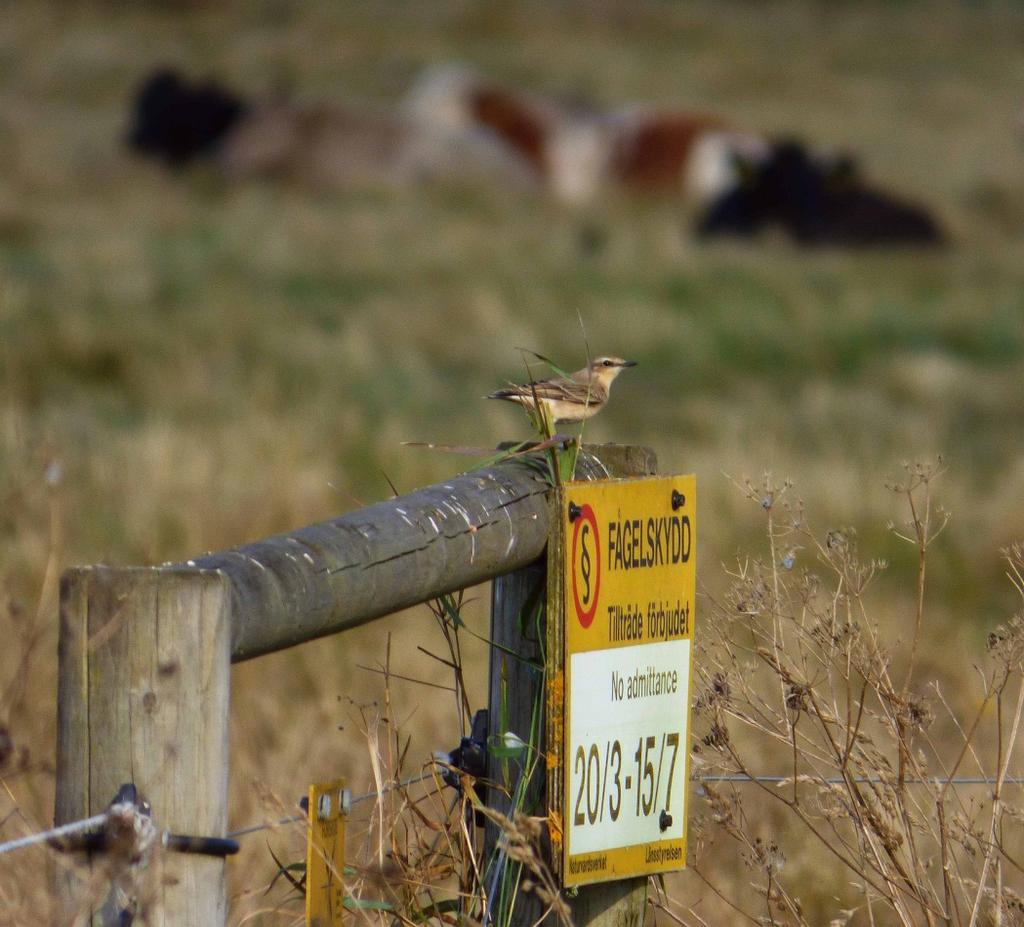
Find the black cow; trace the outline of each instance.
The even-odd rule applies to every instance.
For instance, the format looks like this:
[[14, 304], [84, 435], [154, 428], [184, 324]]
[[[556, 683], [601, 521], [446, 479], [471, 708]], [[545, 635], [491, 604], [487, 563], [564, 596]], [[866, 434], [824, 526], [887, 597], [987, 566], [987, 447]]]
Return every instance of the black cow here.
[[169, 69], [162, 69], [153, 73], [137, 91], [133, 108], [133, 122], [128, 135], [128, 145], [139, 151], [158, 157], [170, 166], [179, 167], [200, 156], [212, 153], [230, 130], [246, 113], [248, 108], [240, 98], [211, 82], [191, 84]]
[[697, 234], [702, 237], [729, 236], [750, 238], [765, 228], [780, 228], [801, 245], [873, 246], [878, 245], [934, 245], [943, 242], [943, 231], [925, 209], [863, 183], [850, 156], [827, 161], [812, 157], [799, 142], [785, 141], [774, 145], [769, 155], [758, 163], [741, 163], [739, 185], [715, 198], [697, 222]]

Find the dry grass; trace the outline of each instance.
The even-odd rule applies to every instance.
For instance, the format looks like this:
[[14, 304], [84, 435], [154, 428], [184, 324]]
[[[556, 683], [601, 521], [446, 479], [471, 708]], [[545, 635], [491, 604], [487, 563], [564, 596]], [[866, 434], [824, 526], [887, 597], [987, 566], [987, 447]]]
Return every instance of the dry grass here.
[[[915, 464], [892, 489], [904, 501], [906, 520], [891, 530], [917, 553], [917, 584], [897, 633], [877, 618], [874, 582], [887, 564], [861, 555], [852, 532], [816, 532], [789, 487], [770, 482], [745, 487], [745, 495], [765, 512], [768, 548], [761, 557], [743, 558], [729, 574], [732, 585], [721, 599], [713, 596], [705, 615], [694, 753], [698, 777], [775, 775], [778, 781], [701, 784], [706, 809], [694, 820], [694, 875], [747, 921], [783, 924], [837, 923], [962, 924], [1018, 922], [1022, 875], [1017, 821], [1020, 806], [1019, 759], [1015, 754], [1024, 706], [1024, 667], [1020, 610], [988, 635], [987, 651], [934, 665], [933, 623], [928, 595], [928, 554], [949, 521], [936, 496], [937, 467]], [[1004, 551], [1011, 589], [1024, 598], [1020, 546]], [[808, 890], [812, 871], [828, 885], [832, 899]]]
[[[0, 792], [1, 834], [39, 825], [52, 814], [56, 575], [70, 563], [147, 563], [182, 558], [317, 520], [390, 493], [383, 470], [402, 491], [441, 477], [461, 462], [398, 447], [406, 438], [485, 446], [526, 432], [518, 416], [475, 399], [522, 370], [514, 346], [537, 348], [572, 369], [581, 355], [577, 309], [595, 348], [637, 357], [642, 365], [588, 430], [588, 439], [654, 444], [665, 472], [697, 472], [701, 488], [701, 581], [719, 602], [729, 582], [719, 565], [759, 545], [760, 528], [724, 474], [791, 473], [818, 525], [855, 527], [861, 549], [891, 565], [873, 584], [872, 616], [895, 650], [914, 633], [916, 553], [884, 530], [898, 511], [884, 483], [902, 461], [944, 452], [943, 502], [955, 516], [929, 555], [928, 627], [918, 651], [916, 675], [967, 693], [988, 634], [1018, 606], [1000, 552], [1021, 535], [1024, 215], [1014, 84], [1022, 12], [1006, 4], [719, 4], [562, 7], [435, 4], [428, 15], [402, 5], [282, 4], [59, 8], [27, 0], [6, 12], [0, 25], [0, 503], [0, 723], [14, 742]], [[202, 170], [175, 177], [127, 156], [118, 143], [131, 87], [158, 60], [262, 91], [287, 81], [308, 99], [338, 94], [389, 105], [423, 64], [451, 56], [536, 89], [577, 89], [605, 101], [695, 101], [751, 126], [799, 132], [827, 144], [855, 146], [872, 176], [932, 203], [954, 233], [954, 245], [938, 255], [807, 253], [785, 246], [700, 248], [685, 236], [675, 204], [611, 201], [581, 217], [541, 200], [485, 190], [360, 190], [330, 197], [275, 184], [228, 188]], [[345, 705], [383, 699], [381, 680], [356, 668], [377, 662], [388, 632], [403, 675], [435, 675], [438, 667], [414, 650], [432, 632], [422, 610], [235, 670], [231, 822], [241, 825], [292, 806], [309, 781], [346, 773], [357, 791], [371, 788], [366, 757]], [[400, 721], [413, 718], [415, 762], [458, 741], [455, 705], [425, 700], [412, 684], [392, 683]], [[6, 916], [26, 924], [46, 905], [37, 852], [0, 863]], [[232, 875], [233, 923], [266, 904], [259, 894], [274, 869], [261, 839], [250, 841]], [[786, 873], [807, 909], [832, 917], [846, 884], [812, 874], [818, 855], [790, 847]], [[606, 248], [588, 256], [577, 245], [584, 222], [606, 231]], [[470, 703], [482, 704], [484, 680], [470, 675]], [[712, 895], [688, 881], [686, 904]], [[802, 541], [796, 570], [815, 558]], [[483, 666], [482, 646], [466, 662]], [[480, 630], [482, 606], [468, 612]]]

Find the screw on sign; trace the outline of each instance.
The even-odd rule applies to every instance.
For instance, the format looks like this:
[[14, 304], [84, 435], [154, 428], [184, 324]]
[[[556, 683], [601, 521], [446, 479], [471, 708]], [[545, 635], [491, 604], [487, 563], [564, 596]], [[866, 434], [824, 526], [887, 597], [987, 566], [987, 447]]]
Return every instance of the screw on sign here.
[[600, 535], [596, 516], [592, 507], [588, 504], [578, 506], [569, 503], [569, 519], [573, 526], [571, 557], [573, 566], [572, 577], [573, 601], [577, 618], [582, 628], [588, 628], [593, 621], [597, 610], [601, 574]]

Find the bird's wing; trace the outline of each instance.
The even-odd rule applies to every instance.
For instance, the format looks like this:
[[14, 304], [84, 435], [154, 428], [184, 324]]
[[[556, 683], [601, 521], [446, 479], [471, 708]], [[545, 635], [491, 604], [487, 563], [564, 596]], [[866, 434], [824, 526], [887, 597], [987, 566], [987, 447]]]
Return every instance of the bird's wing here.
[[603, 391], [598, 383], [582, 383], [575, 380], [564, 378], [553, 378], [536, 382], [532, 386], [528, 384], [520, 387], [525, 396], [532, 396], [534, 391], [539, 399], [556, 401], [573, 402], [582, 404], [603, 402], [604, 396]]

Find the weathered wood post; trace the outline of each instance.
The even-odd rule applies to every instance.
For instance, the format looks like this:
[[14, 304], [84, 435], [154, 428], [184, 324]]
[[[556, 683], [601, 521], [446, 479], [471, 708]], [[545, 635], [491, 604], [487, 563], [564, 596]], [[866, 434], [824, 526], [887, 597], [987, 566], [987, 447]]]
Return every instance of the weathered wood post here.
[[[62, 580], [58, 707], [58, 781], [56, 818], [59, 823], [102, 813], [123, 782], [132, 781], [153, 806], [159, 827], [183, 834], [222, 835], [226, 827], [228, 752], [228, 706], [230, 682], [230, 621], [227, 583], [215, 572], [176, 573], [163, 569], [93, 567], [69, 571]], [[225, 918], [224, 859], [163, 853], [141, 881], [153, 905], [151, 924], [222, 924]], [[93, 924], [120, 924], [115, 908], [109, 904], [95, 914]], [[83, 905], [66, 880], [62, 892], [65, 909]]]
[[[489, 715], [492, 737], [510, 731], [529, 743], [535, 707], [539, 702], [545, 723], [540, 740], [542, 755], [526, 790], [525, 808], [541, 815], [545, 814], [548, 788], [562, 788], [556, 777], [549, 778], [544, 758], [551, 744], [545, 710], [547, 700], [544, 675], [536, 666], [543, 666], [545, 649], [561, 647], [561, 642], [548, 635], [543, 608], [552, 595], [560, 595], [562, 590], [544, 585], [558, 582], [557, 570], [548, 570], [548, 558], [539, 558], [535, 563], [496, 579], [492, 586], [491, 639], [498, 645], [491, 649]], [[646, 876], [582, 887], [568, 898], [577, 927], [639, 927], [643, 921], [646, 902]], [[620, 445], [586, 446], [577, 465], [577, 480], [654, 475], [657, 469], [656, 454], [649, 448]], [[535, 923], [544, 910], [534, 895], [521, 892], [517, 896], [513, 923], [525, 926]], [[514, 763], [492, 760], [488, 777], [510, 790], [519, 769]], [[488, 803], [504, 814], [510, 809], [507, 796], [497, 789], [490, 789]], [[488, 851], [493, 846], [498, 832], [489, 827]], [[557, 516], [549, 513], [548, 524], [554, 526]], [[521, 657], [517, 660], [508, 654], [509, 649]], [[538, 606], [540, 621], [534, 620]]]

